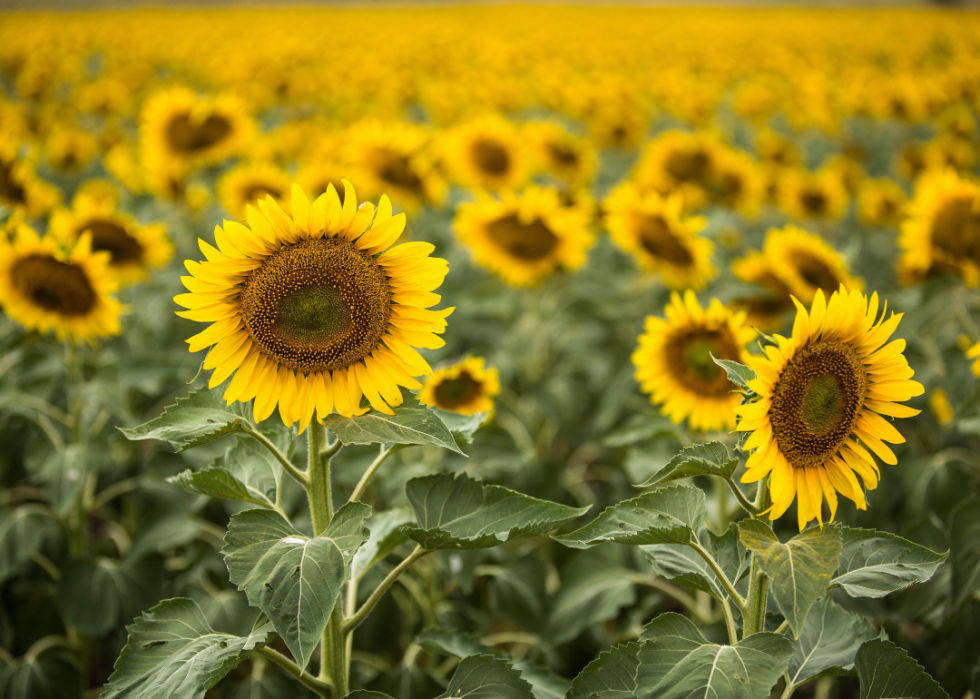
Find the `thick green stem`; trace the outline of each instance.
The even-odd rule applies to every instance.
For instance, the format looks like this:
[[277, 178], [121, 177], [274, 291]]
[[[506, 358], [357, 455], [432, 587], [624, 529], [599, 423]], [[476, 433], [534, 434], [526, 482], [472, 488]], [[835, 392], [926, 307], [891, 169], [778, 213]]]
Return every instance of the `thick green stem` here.
[[[763, 572], [759, 564], [757, 555], [752, 554], [749, 576], [749, 588], [743, 618], [743, 638], [763, 631], [765, 626], [765, 619], [768, 596], [768, 579]], [[758, 490], [754, 505], [758, 512], [766, 510], [771, 504], [768, 485], [768, 479], [759, 482]]]
[[[247, 434], [264, 446], [283, 467], [287, 473], [305, 488], [309, 486], [307, 475], [297, 469], [290, 461], [272, 442], [256, 429], [250, 427], [245, 430], [245, 434]], [[312, 438], [313, 430], [312, 424], [308, 433]], [[324, 428], [320, 426], [321, 432]]]
[[371, 479], [379, 468], [393, 451], [396, 445], [382, 445], [379, 454], [362, 476], [355, 488], [353, 493], [350, 498], [351, 502], [360, 500]]
[[326, 528], [332, 518], [333, 512], [330, 490], [330, 461], [322, 459], [322, 453], [326, 446], [326, 428], [314, 420], [308, 427], [308, 447], [307, 492], [313, 525], [314, 535], [319, 536]]
[[343, 629], [345, 618], [343, 600], [339, 595], [323, 635], [322, 646], [320, 679], [332, 683], [334, 690], [334, 698], [338, 699], [347, 695], [349, 691], [348, 682], [349, 665], [346, 639]]
[[723, 614], [729, 639], [729, 643], [734, 646], [738, 641], [737, 631], [735, 626], [734, 619], [728, 600], [721, 600], [721, 607]]

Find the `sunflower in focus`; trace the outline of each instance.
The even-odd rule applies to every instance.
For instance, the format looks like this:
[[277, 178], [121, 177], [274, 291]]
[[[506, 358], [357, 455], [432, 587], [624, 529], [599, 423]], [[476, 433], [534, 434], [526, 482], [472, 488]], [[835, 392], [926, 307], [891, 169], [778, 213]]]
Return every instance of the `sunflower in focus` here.
[[221, 176], [216, 185], [218, 198], [225, 210], [238, 219], [245, 218], [246, 206], [270, 196], [282, 206], [291, 186], [289, 175], [282, 169], [270, 163], [239, 164]]
[[298, 185], [292, 186], [291, 217], [270, 197], [247, 209], [247, 226], [233, 221], [215, 229], [217, 247], [198, 241], [207, 261], [185, 263], [192, 276], [181, 278], [189, 291], [174, 298], [185, 309], [178, 316], [212, 325], [188, 340], [192, 353], [211, 346], [203, 367], [214, 370], [208, 384], [213, 389], [234, 374], [224, 394], [227, 403], [254, 401], [253, 412], [256, 421], [266, 420], [277, 406], [284, 425], [297, 423], [303, 432], [315, 414], [319, 422], [334, 411], [348, 417], [365, 412], [360, 402], [363, 395], [372, 409], [388, 414], [403, 401], [399, 386], [416, 390], [423, 386], [413, 377], [431, 373], [431, 368], [414, 347], [439, 348], [445, 343], [439, 338], [453, 309], [427, 310], [441, 300], [434, 292], [449, 270], [446, 261], [429, 257], [435, 246], [420, 241], [391, 246], [405, 228], [405, 214], [393, 216], [389, 199], [382, 196], [377, 208], [368, 202], [358, 207], [353, 187], [347, 181], [343, 206], [332, 186], [311, 204]]
[[587, 184], [594, 178], [598, 156], [588, 140], [575, 137], [557, 124], [550, 122], [536, 122], [524, 126], [524, 133], [533, 145], [537, 168], [563, 181], [574, 189]]
[[40, 237], [31, 227], [21, 224], [16, 226], [12, 240], [0, 235], [0, 301], [6, 314], [28, 328], [44, 334], [52, 330], [60, 341], [91, 341], [120, 333], [120, 304], [111, 294], [116, 290], [118, 282], [109, 269], [109, 254], [91, 250], [91, 236], [83, 235], [69, 252], [65, 252], [51, 236]]
[[908, 207], [908, 218], [902, 223], [899, 243], [902, 253], [899, 263], [899, 275], [902, 282], [913, 283], [920, 281], [929, 273], [955, 274], [960, 276], [968, 286], [980, 286], [980, 183], [961, 176], [951, 170], [928, 172], [917, 181], [915, 193]]
[[799, 529], [815, 518], [823, 524], [822, 503], [826, 497], [832, 522], [837, 508], [837, 492], [852, 500], [859, 509], [866, 509], [865, 495], [857, 474], [867, 489], [875, 489], [881, 474], [871, 453], [892, 466], [898, 462], [886, 443], [900, 444], [906, 441], [885, 417], [912, 417], [920, 412], [899, 403], [925, 393], [921, 384], [911, 380], [913, 373], [904, 355], [905, 340], [888, 341], [903, 315], [878, 316], [879, 304], [877, 293], [869, 299], [859, 290], [848, 291], [843, 286], [828, 299], [818, 290], [809, 313], [800, 302], [791, 337], [775, 336], [778, 344], [766, 346], [765, 355], [754, 355], [748, 362], [758, 377], [747, 384], [760, 400], [737, 406], [738, 431], [751, 432], [742, 449], [752, 451], [742, 483], [757, 482], [771, 474], [768, 486], [773, 504], [768, 513], [772, 521], [782, 516], [796, 498]]
[[636, 258], [644, 270], [657, 273], [669, 289], [702, 289], [717, 273], [711, 262], [714, 244], [697, 233], [706, 226], [706, 218], [699, 216], [683, 216], [683, 205], [680, 195], [665, 197], [652, 192], [643, 196], [633, 185], [625, 184], [616, 189], [604, 203], [606, 226], [614, 242], [623, 250]]
[[905, 192], [897, 182], [886, 178], [863, 181], [858, 193], [858, 209], [862, 222], [869, 226], [898, 227], [902, 219], [906, 201]]
[[459, 183], [470, 188], [500, 190], [519, 187], [526, 181], [529, 173], [526, 149], [515, 126], [503, 117], [489, 116], [461, 125], [447, 135], [443, 144], [443, 156], [446, 167]]
[[469, 357], [464, 360], [449, 366], [437, 369], [427, 381], [418, 395], [419, 402], [437, 408], [466, 415], [472, 415], [479, 412], [490, 413], [494, 410], [494, 398], [501, 391], [497, 369], [493, 367], [487, 368], [483, 357]]
[[122, 285], [145, 279], [150, 269], [161, 267], [172, 258], [174, 250], [162, 224], [139, 225], [132, 216], [117, 211], [115, 201], [88, 196], [75, 196], [72, 209], [58, 210], [51, 216], [48, 233], [68, 247], [74, 246], [84, 236], [89, 236], [91, 249], [95, 252], [107, 252], [109, 256], [109, 268]]
[[780, 207], [791, 217], [798, 220], [816, 219], [821, 220], [836, 220], [842, 217], [846, 211], [848, 203], [847, 190], [839, 174], [830, 170], [823, 170], [813, 173], [802, 170], [792, 170], [783, 174], [779, 186]]
[[585, 264], [587, 252], [595, 238], [588, 228], [588, 216], [582, 208], [562, 206], [557, 190], [532, 186], [525, 189], [520, 196], [510, 191], [504, 192], [499, 200], [482, 194], [476, 202], [460, 205], [453, 225], [459, 237], [472, 251], [477, 261], [514, 286], [527, 286], [537, 284], [560, 267], [572, 272]]
[[700, 306], [693, 291], [687, 290], [683, 297], [674, 291], [665, 310], [665, 319], [648, 316], [631, 359], [637, 370], [635, 376], [644, 392], [650, 394], [650, 401], [676, 424], [688, 419], [692, 431], [731, 430], [735, 425], [734, 410], [741, 400], [723, 368], [716, 364], [713, 358], [744, 362], [747, 356], [744, 348], [757, 334], [745, 324], [745, 312], [733, 312], [714, 298], [706, 310]]
[[810, 303], [818, 290], [823, 290], [825, 294], [831, 293], [843, 284], [849, 288], [861, 288], [860, 280], [850, 275], [845, 260], [819, 236], [791, 225], [781, 229], [771, 229], [767, 233], [763, 249], [763, 254], [769, 269], [791, 293], [805, 303]]

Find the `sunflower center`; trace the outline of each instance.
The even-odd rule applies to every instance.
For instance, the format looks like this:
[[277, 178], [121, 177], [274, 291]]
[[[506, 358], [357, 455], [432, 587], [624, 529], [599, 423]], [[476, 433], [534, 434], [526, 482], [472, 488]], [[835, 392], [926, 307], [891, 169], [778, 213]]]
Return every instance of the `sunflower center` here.
[[175, 115], [167, 125], [166, 136], [169, 143], [174, 150], [186, 154], [194, 154], [211, 147], [223, 140], [230, 134], [232, 129], [231, 124], [227, 119], [219, 115], [210, 115], [203, 121], [195, 124], [188, 113]]
[[679, 150], [670, 153], [666, 159], [665, 168], [670, 176], [677, 181], [686, 182], [700, 181], [706, 177], [710, 163], [710, 157], [704, 150], [698, 149], [689, 151]]
[[435, 389], [434, 393], [436, 401], [438, 407], [451, 410], [465, 405], [481, 395], [482, 382], [475, 380], [467, 371], [462, 371], [458, 377], [442, 381]]
[[305, 372], [331, 370], [345, 368], [362, 359], [379, 346], [390, 317], [390, 290], [383, 269], [367, 254], [359, 250], [348, 239], [339, 236], [308, 240], [282, 248], [249, 276], [243, 288], [240, 301], [243, 321], [252, 339], [261, 350], [287, 367]]
[[415, 192], [421, 192], [423, 183], [413, 168], [408, 157], [387, 151], [383, 151], [381, 165], [379, 169], [379, 175], [382, 180], [392, 185]]
[[510, 255], [519, 259], [531, 262], [542, 260], [548, 257], [558, 245], [559, 239], [541, 220], [536, 218], [528, 223], [521, 222], [516, 215], [512, 214], [492, 221], [488, 226], [489, 236], [493, 243]]
[[245, 189], [242, 193], [243, 200], [247, 202], [253, 202], [261, 199], [267, 196], [271, 196], [278, 201], [282, 196], [282, 191], [278, 188], [273, 186], [262, 184], [253, 184]]
[[13, 163], [0, 160], [0, 197], [8, 201], [21, 204], [26, 201], [24, 188], [13, 178]]
[[139, 241], [130, 235], [123, 226], [110, 220], [94, 219], [84, 223], [79, 233], [87, 231], [91, 233], [93, 251], [108, 251], [111, 255], [111, 262], [115, 265], [141, 261], [143, 256], [143, 248]]
[[806, 213], [812, 215], [818, 215], [824, 213], [828, 205], [828, 199], [825, 193], [819, 190], [811, 189], [806, 189], [800, 193], [800, 204]]
[[726, 372], [713, 361], [712, 356], [722, 359], [737, 360], [741, 358], [737, 344], [728, 332], [722, 329], [713, 330], [698, 328], [679, 333], [666, 342], [667, 363], [671, 374], [688, 389], [699, 395], [709, 397], [727, 397], [733, 389], [733, 385], [728, 381]]
[[820, 466], [836, 453], [851, 433], [863, 407], [868, 385], [867, 373], [855, 350], [842, 342], [822, 341], [807, 346], [798, 351], [783, 370], [774, 391], [769, 413], [774, 437], [781, 451], [795, 468]]
[[487, 139], [479, 139], [472, 144], [472, 153], [477, 166], [481, 171], [494, 176], [504, 176], [510, 168], [511, 162], [510, 156], [506, 149], [498, 142]]
[[840, 281], [832, 269], [822, 260], [803, 251], [794, 251], [790, 258], [797, 271], [807, 284], [816, 289], [820, 289], [827, 293], [831, 293], [839, 288]]
[[577, 153], [572, 147], [557, 143], [549, 143], [547, 146], [547, 151], [554, 162], [560, 166], [572, 168], [578, 165], [579, 158]]
[[60, 261], [45, 255], [30, 255], [15, 262], [11, 270], [11, 277], [14, 287], [24, 296], [46, 310], [68, 317], [83, 316], [92, 310], [96, 303], [96, 293], [86, 273], [78, 266]]
[[669, 225], [662, 217], [655, 215], [637, 217], [637, 225], [640, 244], [648, 253], [655, 257], [679, 266], [688, 266], [692, 264], [693, 258], [689, 250], [682, 244]]
[[971, 197], [962, 197], [950, 201], [941, 208], [935, 216], [933, 223], [933, 243], [943, 251], [953, 256], [961, 258], [980, 259], [980, 205]]

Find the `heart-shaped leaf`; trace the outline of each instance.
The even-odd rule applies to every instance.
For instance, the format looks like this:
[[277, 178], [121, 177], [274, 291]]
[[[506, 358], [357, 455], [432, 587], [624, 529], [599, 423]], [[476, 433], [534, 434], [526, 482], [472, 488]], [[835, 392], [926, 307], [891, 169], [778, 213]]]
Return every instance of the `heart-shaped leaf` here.
[[881, 597], [930, 579], [938, 567], [947, 557], [948, 553], [937, 553], [892, 534], [869, 529], [842, 527], [843, 547], [839, 569], [830, 584], [840, 586], [852, 597]]
[[38, 505], [24, 505], [12, 511], [1, 511], [0, 524], [0, 582], [16, 573], [22, 564], [41, 548], [48, 537], [57, 534], [59, 527], [48, 509]]
[[855, 665], [860, 682], [860, 699], [950, 699], [948, 695], [932, 677], [913, 659], [909, 657], [906, 651], [885, 640], [877, 639], [864, 643], [856, 654]]

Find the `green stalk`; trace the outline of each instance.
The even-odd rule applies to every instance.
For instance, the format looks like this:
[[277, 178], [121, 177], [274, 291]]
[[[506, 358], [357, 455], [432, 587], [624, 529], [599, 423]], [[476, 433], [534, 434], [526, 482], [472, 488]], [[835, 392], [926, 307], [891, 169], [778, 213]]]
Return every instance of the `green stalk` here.
[[[749, 588], [747, 596], [743, 621], [743, 638], [763, 631], [765, 626], [765, 619], [768, 596], [768, 579], [763, 572], [759, 564], [757, 554], [752, 554], [749, 576]], [[754, 504], [756, 511], [760, 512], [768, 508], [771, 504], [767, 478], [759, 483], [757, 495]], [[771, 522], [765, 520], [769, 524], [771, 528]]]

